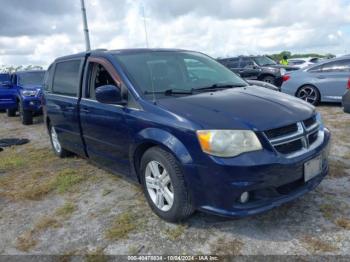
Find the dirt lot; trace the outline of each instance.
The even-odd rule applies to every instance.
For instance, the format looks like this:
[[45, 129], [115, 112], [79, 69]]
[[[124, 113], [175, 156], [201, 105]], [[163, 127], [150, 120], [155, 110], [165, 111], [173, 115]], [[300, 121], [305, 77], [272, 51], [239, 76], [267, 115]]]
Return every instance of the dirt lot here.
[[302, 254], [350, 254], [350, 116], [343, 113], [340, 107], [327, 105], [318, 108], [333, 135], [331, 155], [331, 173], [316, 190], [293, 202], [264, 214], [253, 217], [236, 220], [223, 219], [198, 212], [183, 225], [170, 224], [161, 220], [153, 214], [144, 199], [140, 188], [114, 175], [107, 173], [79, 158], [58, 159], [51, 151], [48, 138], [42, 122], [26, 127], [22, 126], [17, 118], [8, 118], [0, 112], [0, 138], [20, 137], [31, 139], [29, 144], [6, 149], [0, 153], [0, 254], [63, 254], [67, 255], [82, 254]]

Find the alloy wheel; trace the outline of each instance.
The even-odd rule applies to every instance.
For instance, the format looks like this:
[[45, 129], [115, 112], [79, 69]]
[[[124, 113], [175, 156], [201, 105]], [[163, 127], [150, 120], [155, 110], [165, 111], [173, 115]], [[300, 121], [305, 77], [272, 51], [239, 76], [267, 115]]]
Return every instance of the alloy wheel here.
[[300, 89], [297, 94], [297, 97], [303, 100], [312, 104], [316, 104], [318, 100], [318, 94], [314, 87], [310, 86], [305, 86]]
[[174, 192], [170, 176], [168, 172], [163, 165], [156, 161], [151, 161], [146, 165], [145, 176], [145, 182], [148, 193], [152, 201], [157, 208], [164, 212], [169, 211], [173, 205], [174, 201]]
[[62, 149], [62, 148], [58, 139], [58, 137], [54, 127], [51, 127], [51, 137], [53, 146], [56, 151], [56, 152], [60, 153]]

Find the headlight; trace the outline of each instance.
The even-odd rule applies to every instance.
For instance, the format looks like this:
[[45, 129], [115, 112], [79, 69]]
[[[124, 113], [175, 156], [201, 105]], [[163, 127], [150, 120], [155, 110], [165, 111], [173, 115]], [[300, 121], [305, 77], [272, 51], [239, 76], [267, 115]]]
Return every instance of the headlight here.
[[281, 76], [282, 76], [286, 74], [286, 69], [282, 68], [280, 68], [280, 72]]
[[225, 157], [233, 157], [246, 152], [261, 150], [262, 146], [259, 140], [253, 131], [247, 130], [198, 130], [197, 134], [201, 147], [204, 152], [214, 156]]
[[38, 92], [38, 90], [24, 90], [21, 92], [23, 96], [36, 96]]

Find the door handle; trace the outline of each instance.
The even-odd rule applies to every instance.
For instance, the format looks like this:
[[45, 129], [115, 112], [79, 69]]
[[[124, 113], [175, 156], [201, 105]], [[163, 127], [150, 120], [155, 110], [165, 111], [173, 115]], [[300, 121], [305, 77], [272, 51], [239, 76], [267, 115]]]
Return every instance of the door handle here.
[[75, 107], [71, 106], [67, 106], [63, 108], [66, 109], [64, 110], [71, 111], [75, 110]]
[[327, 77], [320, 75], [318, 75], [317, 78], [320, 79], [325, 79]]

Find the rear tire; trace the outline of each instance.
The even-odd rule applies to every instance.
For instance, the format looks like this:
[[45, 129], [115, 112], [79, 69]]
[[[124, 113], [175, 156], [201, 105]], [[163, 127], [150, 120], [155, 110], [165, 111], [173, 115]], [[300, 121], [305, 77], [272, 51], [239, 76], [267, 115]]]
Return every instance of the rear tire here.
[[272, 76], [266, 76], [262, 78], [262, 81], [268, 83], [273, 84], [274, 86], [275, 82], [275, 78]]
[[15, 117], [16, 115], [17, 110], [15, 109], [7, 109], [6, 112], [8, 117]]
[[71, 152], [70, 152], [66, 150], [62, 147], [60, 142], [59, 141], [58, 136], [54, 127], [52, 127], [49, 123], [49, 132], [50, 140], [52, 147], [53, 150], [55, 154], [56, 155], [61, 158], [63, 158], [71, 155]]
[[[178, 222], [187, 218], [194, 212], [194, 209], [189, 192], [185, 184], [183, 172], [181, 170], [180, 165], [173, 155], [159, 147], [153, 147], [145, 152], [141, 160], [141, 181], [145, 196], [152, 210], [161, 218], [169, 222]], [[158, 200], [162, 198], [164, 200]]]

